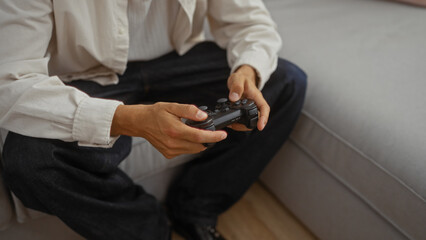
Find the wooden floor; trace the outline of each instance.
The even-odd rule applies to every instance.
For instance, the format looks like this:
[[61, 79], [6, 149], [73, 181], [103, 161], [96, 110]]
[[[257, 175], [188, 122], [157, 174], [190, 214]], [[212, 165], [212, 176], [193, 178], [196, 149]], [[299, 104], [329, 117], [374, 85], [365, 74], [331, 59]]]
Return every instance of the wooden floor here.
[[[226, 239], [231, 240], [311, 240], [316, 239], [278, 200], [259, 183], [255, 183], [237, 204], [236, 204], [228, 211], [219, 217], [218, 229]], [[173, 240], [183, 240], [183, 238], [174, 233]]]

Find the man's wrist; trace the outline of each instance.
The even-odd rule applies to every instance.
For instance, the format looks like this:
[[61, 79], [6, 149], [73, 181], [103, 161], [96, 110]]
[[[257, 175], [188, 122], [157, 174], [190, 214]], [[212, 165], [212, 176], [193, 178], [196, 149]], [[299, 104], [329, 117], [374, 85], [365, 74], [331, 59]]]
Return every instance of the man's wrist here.
[[123, 117], [124, 113], [125, 115], [125, 105], [121, 105], [117, 107], [115, 112], [114, 115], [111, 126], [110, 135], [113, 137], [118, 136], [123, 134], [121, 130], [122, 130], [122, 128], [121, 126], [124, 118]]
[[117, 107], [112, 121], [110, 135], [113, 136], [125, 135], [128, 136], [136, 136], [143, 137], [145, 133], [144, 130], [144, 125], [148, 116], [153, 114], [149, 112], [152, 110], [152, 105], [147, 105], [139, 104], [137, 105], [121, 105]]

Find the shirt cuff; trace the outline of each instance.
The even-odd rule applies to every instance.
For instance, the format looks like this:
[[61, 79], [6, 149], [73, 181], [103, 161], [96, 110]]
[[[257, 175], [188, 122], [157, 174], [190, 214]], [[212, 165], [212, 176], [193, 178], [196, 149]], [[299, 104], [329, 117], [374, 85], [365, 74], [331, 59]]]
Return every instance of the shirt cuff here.
[[110, 100], [88, 97], [82, 100], [78, 105], [73, 124], [72, 135], [74, 140], [77, 141], [79, 146], [111, 148], [118, 137], [111, 137], [110, 133], [113, 117], [118, 106], [123, 104], [122, 102], [114, 100]]
[[275, 68], [276, 70], [278, 57], [272, 58], [264, 52], [260, 51], [247, 51], [241, 54], [241, 55], [233, 65], [231, 69], [231, 73], [235, 72], [240, 66], [245, 65], [249, 65], [255, 69], [257, 74], [259, 78], [259, 83], [258, 87], [261, 91], [264, 86], [269, 79]]

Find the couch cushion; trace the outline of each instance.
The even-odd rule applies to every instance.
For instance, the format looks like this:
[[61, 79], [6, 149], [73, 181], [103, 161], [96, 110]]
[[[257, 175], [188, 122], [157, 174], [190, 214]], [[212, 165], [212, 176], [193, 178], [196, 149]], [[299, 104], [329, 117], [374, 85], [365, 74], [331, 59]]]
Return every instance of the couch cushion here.
[[[377, 211], [413, 238], [426, 239], [426, 231], [424, 227], [426, 220], [426, 100], [425, 96], [426, 82], [426, 9], [391, 2], [366, 0], [268, 0], [266, 3], [279, 27], [284, 43], [280, 56], [291, 60], [301, 66], [309, 75], [307, 97], [302, 118], [292, 137], [294, 141], [307, 151], [334, 175], [352, 189], [356, 194], [367, 202]], [[357, 154], [357, 158], [350, 155], [354, 152]]]
[[320, 239], [329, 240], [407, 240], [407, 237], [380, 215], [371, 209], [371, 206], [365, 203], [364, 199], [358, 197], [334, 175], [318, 161], [312, 158], [303, 150], [298, 147], [290, 139], [278, 153], [262, 174], [262, 181], [285, 205], [289, 209]]
[[134, 180], [138, 182], [148, 177], [165, 170], [180, 165], [193, 159], [198, 155], [194, 154], [189, 154], [181, 155], [175, 158], [171, 159], [167, 159], [146, 140], [147, 139], [136, 137], [132, 137], [132, 149], [130, 154], [124, 161], [120, 163], [119, 167], [124, 171]]

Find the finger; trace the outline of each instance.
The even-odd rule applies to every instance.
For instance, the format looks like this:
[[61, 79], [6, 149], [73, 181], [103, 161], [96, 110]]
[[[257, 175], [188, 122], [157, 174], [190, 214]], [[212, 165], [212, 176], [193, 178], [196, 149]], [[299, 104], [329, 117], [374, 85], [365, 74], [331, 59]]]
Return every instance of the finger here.
[[183, 148], [184, 153], [181, 154], [193, 154], [201, 152], [206, 150], [208, 148], [201, 143], [193, 143], [188, 141], [186, 146], [184, 150]]
[[232, 124], [227, 127], [230, 128], [236, 131], [251, 131], [252, 129], [247, 128], [245, 125], [241, 124]]
[[191, 154], [198, 153], [207, 149], [208, 148], [199, 143], [196, 143], [184, 140], [181, 140], [176, 147], [172, 150], [171, 151], [172, 155], [176, 155], [187, 154]]
[[256, 88], [252, 88], [247, 92], [248, 98], [249, 98], [256, 102], [259, 112], [259, 116], [260, 114], [258, 121], [257, 126], [260, 131], [264, 129], [268, 121], [270, 112], [270, 108], [268, 104], [264, 98], [261, 92]]
[[206, 119], [208, 115], [207, 114], [207, 113], [199, 109], [194, 105], [185, 104], [171, 103], [170, 103], [167, 108], [168, 111], [174, 115], [178, 117], [189, 119], [196, 121], [202, 121]]
[[221, 130], [217, 131], [213, 131], [201, 129], [199, 129], [185, 125], [185, 128], [181, 128], [185, 130], [182, 133], [182, 138], [188, 141], [196, 143], [215, 143], [223, 140], [226, 139], [227, 135], [226, 131]]
[[166, 141], [158, 141], [155, 139], [151, 142], [165, 157], [169, 159], [173, 158], [182, 154], [186, 154], [197, 153], [206, 150], [206, 147], [199, 143], [195, 143], [191, 142], [181, 139], [169, 139]]
[[244, 91], [244, 78], [240, 77], [237, 76], [239, 75], [234, 74], [229, 78], [228, 83], [228, 87], [230, 91], [229, 94], [229, 100], [234, 102], [239, 100], [241, 97]]
[[178, 149], [172, 149], [174, 150], [167, 149], [163, 152], [162, 153], [167, 159], [171, 159], [183, 154], [195, 154], [203, 151], [207, 149], [207, 147], [206, 147], [201, 144], [196, 144], [194, 143], [190, 144], [188, 143], [184, 148]]

